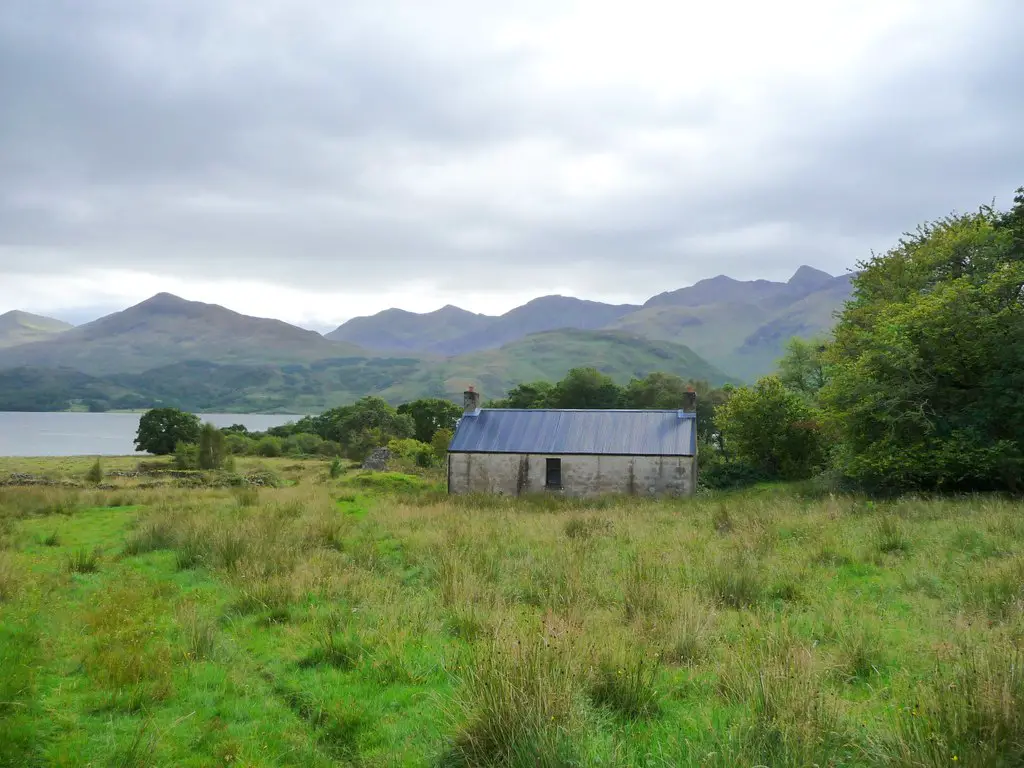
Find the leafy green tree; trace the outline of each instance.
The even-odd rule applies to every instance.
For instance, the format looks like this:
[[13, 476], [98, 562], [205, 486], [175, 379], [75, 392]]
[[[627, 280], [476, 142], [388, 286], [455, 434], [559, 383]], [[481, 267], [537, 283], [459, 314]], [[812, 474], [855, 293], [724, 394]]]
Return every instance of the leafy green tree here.
[[974, 214], [953, 216], [921, 226], [891, 250], [864, 263], [854, 282], [855, 294], [840, 318], [828, 356], [833, 378], [822, 390], [822, 399], [841, 438], [839, 469], [869, 489], [908, 489], [977, 490], [1021, 487], [1024, 470], [1024, 217], [1024, 191], [1019, 191], [1014, 209], [1002, 215], [987, 207]]
[[636, 409], [678, 409], [682, 406], [690, 384], [680, 376], [668, 373], [654, 372], [643, 378], [635, 378], [630, 381], [623, 392], [622, 403], [624, 407]]
[[414, 424], [413, 438], [423, 443], [430, 443], [436, 431], [440, 429], [453, 429], [463, 412], [463, 408], [451, 401], [439, 398], [424, 398], [400, 405], [397, 409], [397, 414], [410, 416]]
[[593, 368], [582, 367], [570, 370], [566, 376], [553, 387], [547, 398], [548, 407], [576, 409], [607, 409], [619, 407], [623, 391], [610, 377]]
[[136, 449], [156, 455], [168, 455], [174, 452], [178, 442], [197, 443], [200, 429], [200, 420], [198, 416], [173, 408], [161, 408], [150, 410], [143, 414], [140, 420], [135, 441]]
[[438, 429], [435, 433], [431, 442], [431, 445], [438, 462], [443, 462], [447, 455], [449, 445], [453, 437], [453, 430], [449, 429]]
[[829, 371], [825, 356], [828, 346], [824, 340], [805, 340], [794, 336], [787, 344], [785, 354], [778, 362], [778, 374], [780, 379], [788, 388], [801, 394], [812, 400], [816, 400], [819, 392], [829, 380]]
[[807, 477], [823, 465], [825, 457], [825, 443], [818, 413], [799, 395], [786, 388], [777, 376], [762, 377], [753, 387], [737, 389], [717, 411], [717, 421], [722, 434], [726, 455], [748, 465], [765, 476], [783, 479], [798, 479]]
[[360, 444], [360, 453], [363, 442], [373, 439], [376, 433], [384, 437], [383, 442], [370, 447], [379, 447], [386, 444], [389, 439], [412, 437], [416, 427], [410, 414], [399, 414], [395, 408], [381, 398], [374, 396], [367, 396], [348, 406], [332, 409], [311, 420], [312, 430], [326, 440], [331, 440], [341, 443], [348, 452], [356, 442]]
[[197, 462], [200, 469], [218, 469], [222, 468], [227, 451], [224, 433], [211, 423], [206, 423], [201, 426], [199, 437]]
[[523, 383], [512, 388], [504, 399], [491, 404], [494, 407], [521, 409], [532, 409], [548, 407], [548, 402], [553, 386], [550, 382], [542, 381]]
[[697, 426], [698, 440], [705, 443], [710, 442], [717, 431], [715, 423], [715, 409], [727, 400], [727, 393], [722, 389], [714, 389], [705, 381], [687, 381], [673, 373], [654, 372], [643, 378], [631, 380], [623, 392], [622, 407], [640, 409], [679, 409], [683, 404], [687, 392], [692, 386], [697, 396]]

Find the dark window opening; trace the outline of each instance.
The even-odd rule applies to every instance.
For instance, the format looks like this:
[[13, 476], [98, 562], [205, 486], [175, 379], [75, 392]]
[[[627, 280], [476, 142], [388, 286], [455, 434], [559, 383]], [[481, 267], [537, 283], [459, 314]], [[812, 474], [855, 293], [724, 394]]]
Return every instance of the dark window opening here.
[[561, 459], [553, 458], [548, 458], [546, 461], [546, 487], [551, 488], [562, 488], [561, 473]]

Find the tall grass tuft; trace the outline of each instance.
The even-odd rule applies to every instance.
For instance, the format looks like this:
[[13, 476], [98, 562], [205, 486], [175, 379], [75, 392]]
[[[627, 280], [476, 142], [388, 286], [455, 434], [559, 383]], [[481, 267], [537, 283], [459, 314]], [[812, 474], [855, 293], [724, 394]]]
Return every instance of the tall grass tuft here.
[[732, 558], [718, 560], [709, 565], [706, 581], [707, 587], [712, 598], [728, 607], [737, 609], [753, 607], [764, 598], [765, 588], [762, 579], [748, 556], [740, 554]]
[[981, 610], [992, 620], [1003, 621], [1020, 612], [1024, 606], [1024, 558], [1017, 557], [1007, 562], [976, 570], [972, 569], [963, 589], [967, 602], [973, 607]]
[[664, 571], [653, 558], [637, 553], [630, 558], [623, 585], [623, 604], [627, 620], [643, 616], [657, 615], [663, 611]]
[[315, 648], [299, 663], [302, 667], [329, 666], [337, 669], [346, 670], [354, 668], [359, 662], [364, 652], [364, 647], [357, 632], [353, 628], [344, 626], [344, 621], [339, 615], [333, 613], [316, 620], [314, 627]]
[[735, 650], [719, 670], [719, 687], [726, 700], [747, 710], [749, 720], [739, 727], [734, 739], [725, 741], [722, 746], [723, 765], [811, 766], [841, 764], [840, 756], [849, 750], [849, 742], [840, 732], [836, 709], [828, 695], [811, 650], [795, 642], [784, 629], [781, 633], [751, 639], [754, 644]]
[[456, 718], [462, 722], [443, 763], [453, 766], [544, 766], [550, 768], [577, 764], [576, 753], [577, 718], [576, 703], [582, 672], [579, 656], [567, 642], [530, 634], [520, 637], [498, 635], [476, 648], [464, 674]]
[[896, 715], [895, 736], [889, 743], [874, 744], [875, 748], [887, 756], [891, 763], [899, 765], [934, 766], [957, 764], [968, 766], [1014, 766], [1024, 764], [1024, 653], [1017, 644], [1007, 643], [997, 646], [961, 645], [952, 659], [938, 662], [929, 682], [921, 685], [912, 704], [903, 706]]
[[18, 587], [19, 581], [18, 571], [11, 556], [6, 551], [0, 551], [0, 602], [8, 601], [13, 599], [16, 593]]
[[664, 625], [661, 656], [665, 663], [687, 666], [696, 663], [706, 656], [710, 646], [712, 631], [716, 617], [713, 607], [693, 598], [682, 597], [673, 604], [671, 617]]
[[635, 648], [628, 650], [620, 648], [613, 652], [604, 654], [597, 662], [593, 670], [588, 692], [594, 704], [612, 711], [619, 716], [631, 720], [652, 717], [660, 713], [659, 695], [655, 685], [661, 665], [659, 654], [650, 654]]
[[215, 622], [201, 614], [194, 603], [188, 603], [181, 610], [179, 616], [179, 625], [182, 638], [183, 654], [188, 661], [202, 661], [211, 657], [216, 645], [217, 627]]
[[884, 554], [904, 553], [910, 550], [911, 542], [903, 527], [895, 517], [888, 515], [880, 520], [875, 528], [875, 538], [877, 549]]
[[257, 487], [249, 486], [243, 486], [232, 489], [232, 493], [236, 506], [241, 509], [258, 506], [259, 501], [259, 491]]
[[102, 550], [98, 547], [91, 550], [87, 548], [82, 547], [76, 549], [67, 556], [65, 563], [68, 571], [74, 573], [79, 573], [84, 574], [98, 572]]
[[146, 520], [134, 531], [129, 534], [124, 545], [124, 555], [135, 556], [158, 550], [172, 548], [175, 544], [174, 527], [172, 521], [166, 518], [154, 516]]
[[876, 627], [869, 623], [859, 621], [844, 624], [839, 633], [838, 676], [847, 682], [862, 682], [881, 674], [886, 665], [885, 654], [885, 647], [880, 634]]

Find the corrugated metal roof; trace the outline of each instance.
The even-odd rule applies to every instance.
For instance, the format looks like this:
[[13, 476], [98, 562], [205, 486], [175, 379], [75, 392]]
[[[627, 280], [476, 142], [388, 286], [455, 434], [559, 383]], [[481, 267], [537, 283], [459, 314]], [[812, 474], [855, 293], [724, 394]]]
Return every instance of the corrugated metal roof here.
[[449, 450], [457, 452], [692, 456], [696, 453], [695, 421], [693, 413], [681, 414], [674, 410], [565, 410], [543, 409], [481, 409], [476, 414], [461, 417]]

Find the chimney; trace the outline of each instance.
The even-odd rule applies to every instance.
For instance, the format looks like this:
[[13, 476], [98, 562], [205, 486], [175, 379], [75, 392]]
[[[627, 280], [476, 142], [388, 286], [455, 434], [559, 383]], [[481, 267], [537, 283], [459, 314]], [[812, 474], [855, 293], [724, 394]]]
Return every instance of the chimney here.
[[473, 386], [469, 386], [467, 390], [464, 393], [464, 415], [475, 415], [479, 411], [480, 395], [479, 393], [475, 391]]
[[681, 413], [694, 414], [696, 413], [696, 400], [697, 396], [694, 389], [691, 385], [684, 394]]

